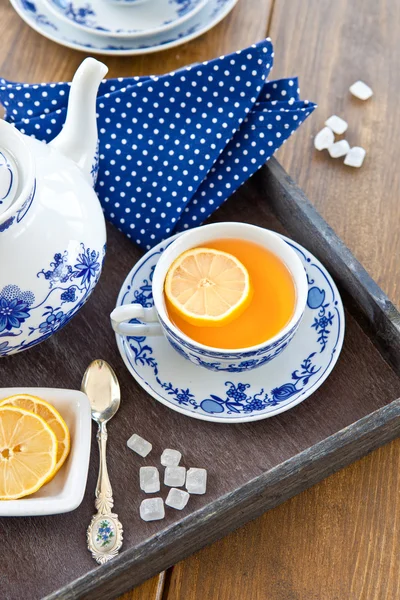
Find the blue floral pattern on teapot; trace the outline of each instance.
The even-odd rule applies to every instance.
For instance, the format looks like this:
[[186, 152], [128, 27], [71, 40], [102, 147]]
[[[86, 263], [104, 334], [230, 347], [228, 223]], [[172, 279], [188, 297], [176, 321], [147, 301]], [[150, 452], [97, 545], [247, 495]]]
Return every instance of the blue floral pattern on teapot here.
[[[71, 319], [87, 300], [98, 281], [105, 253], [105, 245], [101, 253], [81, 245], [81, 252], [78, 256], [78, 261], [74, 265], [69, 262], [69, 255], [67, 249], [62, 253], [56, 253], [48, 268], [38, 272], [37, 277], [43, 276], [48, 283], [47, 294], [37, 302], [33, 291], [23, 291], [17, 285], [7, 284], [0, 292], [0, 356], [11, 354], [31, 347], [43, 341], [60, 329]], [[25, 323], [28, 327], [28, 336], [22, 328]]]
[[99, 159], [95, 101], [99, 84], [108, 69], [103, 64], [93, 59], [87, 59], [80, 67], [78, 75], [71, 84], [66, 122], [60, 134], [47, 145], [19, 132], [9, 124], [0, 119], [0, 254], [0, 356], [6, 356], [29, 348], [46, 339], [65, 325], [86, 302], [100, 277], [106, 246], [106, 234], [104, 216], [93, 186], [96, 179]]

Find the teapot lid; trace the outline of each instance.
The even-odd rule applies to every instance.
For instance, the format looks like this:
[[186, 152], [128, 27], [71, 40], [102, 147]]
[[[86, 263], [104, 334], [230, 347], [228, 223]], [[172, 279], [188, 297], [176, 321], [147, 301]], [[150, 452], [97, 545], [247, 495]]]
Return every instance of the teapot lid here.
[[10, 152], [0, 147], [0, 214], [6, 211], [13, 203], [18, 193], [19, 183], [19, 178], [18, 167], [16, 161]]
[[12, 125], [0, 119], [0, 226], [6, 222], [13, 222], [16, 215], [18, 220], [19, 213], [24, 205], [34, 192], [35, 186], [35, 169], [34, 158], [31, 151], [22, 134]]

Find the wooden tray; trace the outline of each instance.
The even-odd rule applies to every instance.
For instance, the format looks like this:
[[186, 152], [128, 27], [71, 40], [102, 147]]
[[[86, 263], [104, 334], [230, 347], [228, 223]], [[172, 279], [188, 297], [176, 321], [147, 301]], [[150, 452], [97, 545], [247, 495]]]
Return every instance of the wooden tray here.
[[[109, 427], [109, 466], [117, 512], [124, 526], [124, 546], [120, 556], [102, 567], [97, 567], [86, 548], [85, 532], [94, 510], [93, 498], [98, 466], [98, 454], [93, 437], [93, 451], [86, 494], [82, 504], [74, 513], [49, 517], [0, 519], [0, 600], [75, 599], [111, 599], [317, 482], [323, 478], [397, 436], [400, 427], [400, 336], [400, 315], [274, 159], [217, 212], [213, 220], [239, 220], [267, 227], [285, 233], [304, 245], [327, 266], [340, 288], [346, 308], [347, 330], [342, 354], [331, 376], [313, 396], [290, 411], [263, 421], [238, 425], [221, 425], [194, 420], [170, 410], [147, 395], [130, 376], [119, 355], [109, 320], [120, 286], [141, 252], [122, 235], [109, 226], [109, 247], [104, 273], [93, 297], [70, 325], [42, 345], [21, 354], [0, 360], [0, 386], [41, 386], [80, 388], [82, 373], [93, 358], [104, 358], [114, 366], [121, 383], [122, 403], [120, 411]], [[190, 507], [181, 513], [169, 510], [164, 521], [146, 523], [140, 520], [137, 509], [143, 496], [138, 487], [138, 466], [155, 463], [164, 447], [176, 447], [182, 451], [187, 465], [208, 466], [209, 486], [206, 496], [191, 497]], [[126, 440], [135, 431], [153, 443], [153, 451], [147, 459], [141, 459], [126, 448]]]

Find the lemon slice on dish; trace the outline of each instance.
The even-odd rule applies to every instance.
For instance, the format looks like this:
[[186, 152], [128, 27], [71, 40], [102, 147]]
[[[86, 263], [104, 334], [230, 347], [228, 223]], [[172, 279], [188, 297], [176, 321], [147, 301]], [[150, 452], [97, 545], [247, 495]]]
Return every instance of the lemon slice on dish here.
[[252, 293], [249, 275], [244, 265], [234, 256], [228, 253], [210, 248], [200, 247], [191, 249], [183, 253], [173, 262], [168, 271], [165, 282], [165, 294], [173, 309], [186, 321], [196, 326], [219, 326], [224, 325], [232, 321], [242, 313], [251, 301]]
[[54, 476], [64, 463], [70, 451], [70, 435], [69, 430], [64, 420], [60, 414], [51, 404], [40, 398], [29, 394], [17, 394], [0, 401], [0, 407], [7, 405], [19, 407], [32, 412], [42, 417], [51, 428], [56, 436], [58, 445], [56, 469], [52, 475]]
[[0, 500], [8, 500], [17, 499], [34, 493], [54, 475], [57, 463], [57, 439], [55, 434], [43, 418], [24, 409], [12, 406], [1, 406], [0, 411]]

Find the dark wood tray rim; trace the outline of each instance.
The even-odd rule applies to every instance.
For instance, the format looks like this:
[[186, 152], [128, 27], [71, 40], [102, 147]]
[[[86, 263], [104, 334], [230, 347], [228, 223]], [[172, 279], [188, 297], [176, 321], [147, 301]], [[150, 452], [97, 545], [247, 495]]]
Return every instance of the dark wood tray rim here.
[[[127, 549], [111, 562], [94, 569], [69, 585], [47, 596], [44, 600], [71, 600], [79, 598], [98, 600], [100, 588], [102, 599], [113, 598], [124, 586], [123, 582], [128, 580], [130, 586], [138, 585], [150, 577], [171, 566], [202, 547], [215, 541], [230, 532], [311, 486], [319, 481], [396, 437], [400, 432], [400, 398], [387, 406], [372, 413], [251, 481], [235, 492], [224, 496], [186, 517], [163, 532], [133, 549]], [[147, 568], [150, 560], [152, 568]]]
[[[125, 550], [111, 562], [96, 568], [80, 578], [47, 596], [42, 600], [75, 600], [82, 598], [93, 600], [112, 598], [174, 564], [204, 546], [211, 543], [247, 522], [318, 482], [324, 478], [398, 436], [400, 432], [400, 398], [377, 410], [249, 482], [237, 490], [220, 498], [186, 517], [137, 547]], [[364, 318], [365, 327], [374, 332], [373, 340], [386, 360], [396, 372], [400, 372], [400, 314], [387, 297], [308, 201], [304, 194], [286, 173], [274, 158], [254, 178], [254, 184], [268, 189], [268, 200], [292, 235], [326, 264], [341, 290]]]

